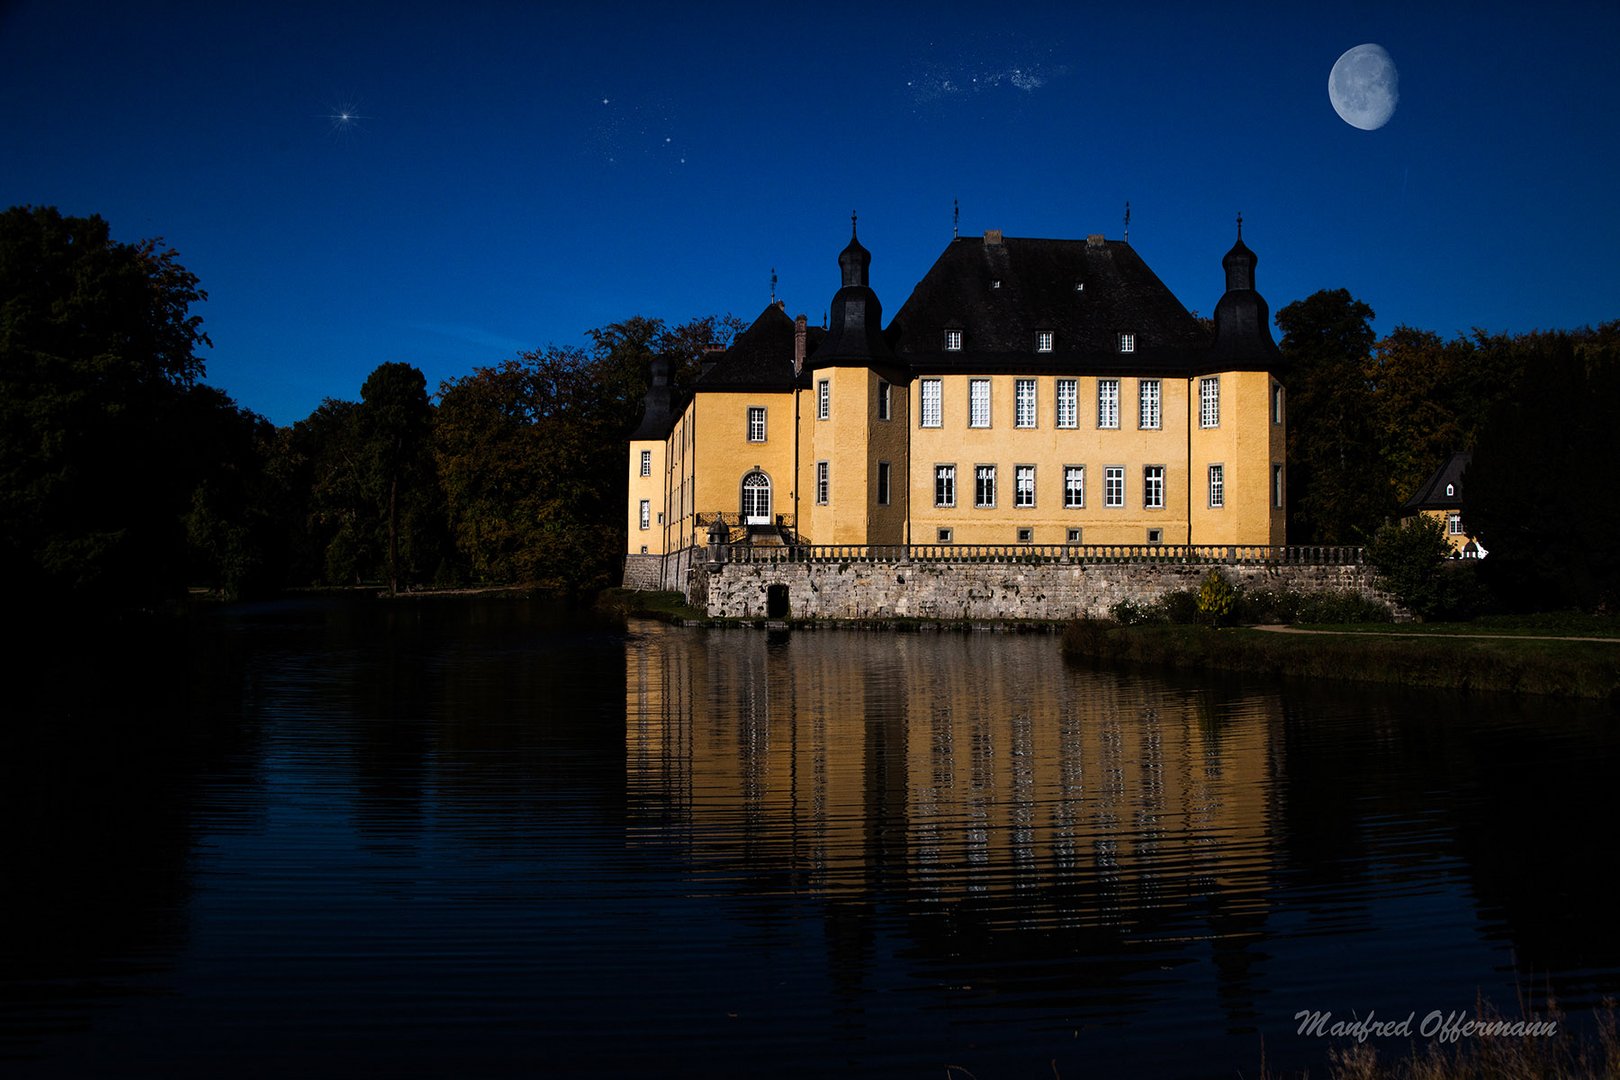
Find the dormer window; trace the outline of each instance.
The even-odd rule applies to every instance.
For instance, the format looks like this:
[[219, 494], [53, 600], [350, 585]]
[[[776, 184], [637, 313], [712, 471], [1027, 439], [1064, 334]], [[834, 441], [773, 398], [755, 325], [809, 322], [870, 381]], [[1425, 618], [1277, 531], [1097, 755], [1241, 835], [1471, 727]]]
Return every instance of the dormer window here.
[[1001, 279], [992, 279], [989, 286], [993, 289], [1000, 289], [1002, 284]]
[[1446, 489], [1446, 497], [1452, 497], [1455, 495], [1455, 489], [1453, 484], [1447, 484]]
[[1053, 351], [1054, 333], [1049, 330], [1042, 330], [1036, 332], [1036, 351], [1042, 353], [1049, 353]]
[[1085, 282], [1076, 280], [1073, 287], [1076, 293], [1080, 293], [1084, 291], [1085, 287]]
[[1136, 345], [1134, 333], [1121, 333], [1119, 336], [1119, 351], [1122, 353], [1134, 353]]
[[962, 331], [955, 329], [947, 329], [945, 333], [944, 347], [946, 351], [961, 351], [962, 347]]

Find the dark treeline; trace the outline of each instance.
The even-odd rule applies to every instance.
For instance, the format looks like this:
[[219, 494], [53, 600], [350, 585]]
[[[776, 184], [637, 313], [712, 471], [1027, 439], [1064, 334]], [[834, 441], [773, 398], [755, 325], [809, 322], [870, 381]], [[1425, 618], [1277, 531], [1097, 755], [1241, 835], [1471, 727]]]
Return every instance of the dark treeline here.
[[54, 209], [18, 207], [0, 214], [0, 544], [15, 577], [12, 596], [23, 606], [126, 610], [158, 608], [199, 587], [225, 597], [264, 595], [286, 587], [366, 584], [391, 588], [523, 584], [576, 593], [616, 583], [621, 553], [626, 477], [624, 438], [640, 418], [652, 357], [671, 355], [678, 384], [689, 387], [708, 345], [728, 343], [741, 326], [733, 318], [699, 318], [675, 327], [638, 317], [590, 332], [585, 348], [546, 347], [448, 381], [431, 393], [421, 372], [407, 363], [383, 363], [359, 387], [359, 401], [328, 399], [305, 420], [280, 429], [203, 383], [206, 337], [192, 308], [207, 295], [163, 242], [116, 243], [104, 219], [66, 217]]
[[1291, 543], [1367, 544], [1400, 515], [1400, 507], [1454, 451], [1471, 451], [1474, 461], [1463, 479], [1465, 531], [1479, 538], [1490, 554], [1476, 569], [1488, 597], [1473, 600], [1518, 609], [1586, 608], [1613, 611], [1620, 607], [1620, 574], [1604, 548], [1620, 512], [1602, 472], [1620, 449], [1615, 403], [1620, 402], [1620, 321], [1573, 331], [1491, 334], [1479, 330], [1447, 340], [1432, 332], [1401, 326], [1379, 341], [1370, 327], [1374, 312], [1343, 289], [1319, 292], [1278, 311], [1289, 398], [1288, 532]]
[[[624, 439], [639, 419], [652, 357], [673, 357], [677, 392], [690, 387], [707, 346], [727, 343], [743, 327], [732, 317], [701, 317], [675, 327], [637, 316], [590, 332], [584, 347], [543, 347], [429, 388], [419, 370], [403, 362], [383, 363], [361, 385], [357, 400], [328, 399], [305, 420], [279, 429], [202, 382], [207, 338], [191, 308], [207, 295], [162, 242], [116, 243], [100, 217], [71, 218], [47, 208], [13, 208], [0, 218], [0, 544], [21, 578], [14, 593], [24, 602], [128, 608], [163, 605], [193, 586], [234, 598], [299, 586], [364, 584], [392, 588], [522, 584], [577, 593], [616, 583], [622, 556], [627, 470]], [[1516, 606], [1613, 608], [1620, 600], [1616, 574], [1599, 552], [1617, 509], [1590, 475], [1614, 459], [1620, 323], [1580, 331], [1445, 338], [1404, 326], [1376, 340], [1368, 306], [1341, 290], [1319, 292], [1278, 312], [1289, 397], [1289, 538], [1292, 543], [1366, 543], [1451, 451], [1473, 450], [1464, 524], [1492, 553], [1487, 563], [1497, 597]]]

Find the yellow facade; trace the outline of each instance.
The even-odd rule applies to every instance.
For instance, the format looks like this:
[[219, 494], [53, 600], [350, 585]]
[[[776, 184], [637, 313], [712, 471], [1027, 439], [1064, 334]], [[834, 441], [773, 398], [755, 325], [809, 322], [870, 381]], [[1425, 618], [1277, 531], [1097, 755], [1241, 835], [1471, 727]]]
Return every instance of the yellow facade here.
[[663, 440], [633, 440], [630, 445], [628, 488], [629, 492], [627, 532], [632, 553], [662, 555], [670, 551], [666, 521], [669, 509], [666, 498], [667, 442]]
[[1445, 530], [1446, 539], [1455, 557], [1462, 557], [1464, 550], [1470, 543], [1476, 543], [1473, 538], [1463, 530], [1460, 510], [1423, 510], [1419, 513], [1440, 523]]
[[[911, 445], [911, 543], [1015, 544], [1282, 544], [1284, 520], [1282, 508], [1270, 506], [1272, 466], [1285, 460], [1285, 426], [1268, 418], [1273, 380], [1266, 372], [1223, 372], [1189, 379], [1130, 375], [1084, 376], [955, 375], [915, 379], [909, 398], [914, 416], [921, 416], [927, 383], [937, 380], [941, 400], [938, 426], [915, 426]], [[1201, 425], [1199, 388], [1205, 377], [1218, 381], [1220, 418], [1208, 429]], [[989, 419], [976, 425], [970, 399], [975, 381], [989, 384]], [[1034, 385], [1033, 415], [1018, 416], [1020, 384]], [[1020, 489], [1020, 469], [1033, 469], [1033, 498]], [[942, 491], [940, 468], [954, 469], [954, 493]], [[1220, 476], [1211, 479], [1211, 465], [1220, 465]]]
[[[905, 543], [907, 402], [905, 386], [894, 385], [868, 369], [843, 367], [818, 370], [801, 396], [803, 400], [801, 434], [804, 450], [801, 459], [798, 533], [809, 542], [820, 544], [896, 544]], [[881, 475], [887, 465], [887, 481]]]
[[[1023, 241], [988, 233], [984, 240], [956, 240], [883, 337], [880, 306], [865, 280], [869, 254], [854, 239], [840, 258], [845, 284], [834, 298], [832, 327], [807, 330], [803, 316], [794, 324], [775, 301], [697, 383], [691, 399], [665, 421], [665, 439], [630, 443], [629, 553], [666, 554], [707, 542], [707, 524], [720, 514], [760, 543], [767, 526], [781, 531], [780, 542], [816, 545], [1281, 545], [1285, 543], [1286, 415], [1264, 301], [1253, 290], [1254, 255], [1239, 240], [1225, 260], [1228, 290], [1217, 308], [1213, 343], [1126, 244], [1104, 241]], [[1063, 276], [1055, 289], [995, 276], [1019, 261]], [[1025, 322], [997, 338], [994, 319], [1011, 310]], [[961, 284], [987, 266], [983, 294]], [[1094, 313], [1106, 333], [1092, 333], [1083, 320]], [[650, 452], [652, 476], [641, 475], [641, 456]]]

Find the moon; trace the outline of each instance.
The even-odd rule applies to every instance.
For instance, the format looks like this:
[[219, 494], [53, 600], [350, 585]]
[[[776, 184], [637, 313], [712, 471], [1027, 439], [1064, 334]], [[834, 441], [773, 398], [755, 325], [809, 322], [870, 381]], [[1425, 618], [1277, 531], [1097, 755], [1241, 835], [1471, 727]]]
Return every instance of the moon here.
[[1344, 52], [1333, 65], [1328, 82], [1330, 100], [1337, 114], [1347, 123], [1361, 130], [1375, 130], [1385, 125], [1393, 114], [1399, 99], [1397, 69], [1386, 50], [1381, 45], [1369, 43], [1359, 45]]

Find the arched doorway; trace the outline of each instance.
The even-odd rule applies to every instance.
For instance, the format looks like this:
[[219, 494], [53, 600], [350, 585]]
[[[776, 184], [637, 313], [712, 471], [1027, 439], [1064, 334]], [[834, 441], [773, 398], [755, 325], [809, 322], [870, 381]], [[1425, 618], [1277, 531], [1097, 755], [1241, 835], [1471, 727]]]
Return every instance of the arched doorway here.
[[742, 482], [742, 499], [741, 510], [745, 525], [762, 525], [769, 524], [771, 519], [771, 503], [770, 480], [764, 473], [756, 470], [745, 475]]

